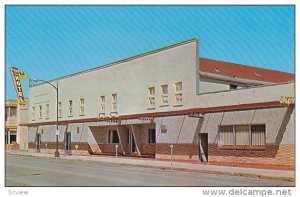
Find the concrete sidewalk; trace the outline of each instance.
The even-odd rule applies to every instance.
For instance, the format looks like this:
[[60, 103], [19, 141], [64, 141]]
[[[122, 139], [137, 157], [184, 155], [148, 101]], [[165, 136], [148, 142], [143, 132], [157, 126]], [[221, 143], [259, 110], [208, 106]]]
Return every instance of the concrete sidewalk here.
[[[56, 159], [78, 160], [92, 162], [102, 162], [115, 164], [122, 165], [130, 165], [142, 167], [159, 168], [161, 169], [186, 171], [206, 173], [215, 174], [229, 175], [234, 176], [243, 176], [260, 178], [265, 179], [283, 180], [288, 181], [295, 182], [294, 171], [276, 170], [272, 170], [252, 168], [229, 167], [227, 166], [218, 166], [202, 164], [197, 164], [185, 163], [177, 162], [163, 161], [152, 159], [134, 158], [120, 157], [116, 158], [111, 156], [105, 156], [93, 155], [89, 156], [67, 155], [62, 154], [60, 158], [55, 158]], [[54, 158], [54, 154], [38, 153], [28, 152], [11, 150], [6, 150], [6, 154], [11, 154], [29, 156]]]

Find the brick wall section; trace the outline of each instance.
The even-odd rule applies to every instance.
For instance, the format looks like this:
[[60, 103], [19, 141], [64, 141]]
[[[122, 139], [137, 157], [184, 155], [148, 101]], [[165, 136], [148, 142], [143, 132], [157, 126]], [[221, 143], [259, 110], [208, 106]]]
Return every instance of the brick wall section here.
[[278, 145], [268, 145], [265, 150], [219, 150], [217, 146], [217, 144], [209, 144], [209, 156], [226, 156], [245, 157], [275, 157], [277, 153], [277, 151], [279, 147]]
[[6, 144], [6, 150], [19, 150], [19, 144], [14, 143], [12, 144]]
[[[82, 142], [72, 142], [71, 144], [71, 148], [72, 150], [76, 150], [75, 146], [76, 145], [78, 145], [78, 149], [77, 150], [83, 150], [90, 151], [90, 147], [88, 143]], [[46, 149], [46, 143], [47, 145], [47, 149], [56, 149], [56, 142], [42, 142], [40, 146], [41, 149]], [[58, 149], [63, 150], [65, 146], [64, 142], [58, 142]], [[35, 142], [29, 142], [28, 145], [29, 148], [31, 149], [35, 149]]]
[[144, 155], [155, 155], [156, 151], [156, 144], [142, 144], [141, 154]]
[[216, 165], [233, 166], [255, 168], [275, 169], [282, 170], [294, 170], [295, 168], [294, 161], [295, 163], [295, 154], [294, 145], [290, 144], [286, 145], [267, 145], [265, 151], [249, 151], [227, 150], [218, 150], [217, 145], [211, 144], [209, 146], [209, 164]]
[[[116, 144], [98, 144], [99, 147], [102, 152], [102, 153], [115, 154], [116, 150], [115, 145], [118, 145]], [[123, 154], [121, 147], [121, 146], [122, 145], [118, 144], [119, 145], [118, 149], [118, 153], [121, 154]]]
[[[193, 158], [194, 156], [198, 156], [198, 148], [197, 144], [173, 144], [173, 154], [174, 156], [179, 155], [185, 155], [189, 157], [189, 159]], [[156, 144], [156, 154], [163, 155], [170, 155], [171, 151], [170, 146], [172, 144]]]

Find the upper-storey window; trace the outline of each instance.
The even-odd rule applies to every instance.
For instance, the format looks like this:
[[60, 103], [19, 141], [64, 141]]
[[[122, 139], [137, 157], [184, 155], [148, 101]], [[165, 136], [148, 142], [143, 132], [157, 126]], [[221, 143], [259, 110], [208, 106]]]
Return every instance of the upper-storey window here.
[[174, 86], [174, 91], [175, 101], [175, 105], [182, 105], [182, 82], [177, 82], [179, 83], [175, 83]]
[[168, 105], [168, 85], [161, 85], [161, 105], [163, 106]]
[[82, 116], [84, 115], [84, 100], [82, 97], [79, 102], [79, 115]]
[[149, 87], [148, 90], [148, 108], [152, 109], [155, 108], [155, 87]]
[[112, 112], [117, 112], [117, 94], [112, 94], [112, 98], [111, 109]]
[[39, 117], [41, 120], [42, 116], [42, 105], [39, 105]]
[[49, 118], [49, 104], [46, 104], [46, 107], [45, 118]]
[[32, 106], [31, 110], [31, 114], [32, 120], [35, 120], [35, 106]]
[[58, 117], [62, 117], [62, 102], [58, 102]]
[[73, 101], [71, 100], [69, 100], [69, 109], [68, 114], [69, 116], [73, 116]]
[[105, 96], [100, 96], [100, 113], [106, 114], [105, 113]]

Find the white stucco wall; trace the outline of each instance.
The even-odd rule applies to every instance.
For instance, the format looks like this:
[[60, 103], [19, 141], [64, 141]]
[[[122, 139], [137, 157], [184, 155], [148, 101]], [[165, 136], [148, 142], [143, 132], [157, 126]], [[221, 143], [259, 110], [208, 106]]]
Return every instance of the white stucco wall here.
[[[198, 67], [197, 62], [198, 57], [197, 50], [198, 45], [196, 40], [174, 47], [124, 62], [107, 67], [67, 77], [51, 82], [54, 86], [58, 81], [59, 99], [62, 103], [63, 117], [59, 120], [65, 120], [83, 118], [93, 118], [98, 117], [99, 112], [100, 96], [104, 95], [106, 98], [106, 115], [110, 113], [111, 98], [113, 93], [117, 93], [118, 101], [118, 114], [120, 115], [163, 111], [184, 109], [192, 107], [190, 100], [196, 95], [197, 77], [197, 71]], [[31, 122], [54, 121], [56, 116], [56, 94], [54, 88], [47, 84], [37, 85], [29, 89], [30, 107], [35, 106], [35, 112], [36, 116], [35, 121], [30, 118]], [[184, 105], [180, 107], [173, 107], [174, 91], [174, 83], [182, 81], [183, 87], [183, 99]], [[168, 84], [169, 94], [169, 106], [163, 107], [159, 107], [160, 101], [160, 86], [164, 84]], [[147, 110], [148, 106], [148, 87], [155, 86], [156, 106], [156, 110]], [[84, 116], [79, 116], [79, 99], [84, 97], [85, 103], [85, 112]], [[68, 117], [67, 113], [68, 109], [68, 100], [73, 100], [73, 117]], [[50, 105], [50, 114], [49, 119], [45, 119], [45, 107], [48, 102]], [[38, 107], [41, 103], [43, 107], [43, 118], [38, 120]]]
[[286, 83], [284, 84], [279, 84], [266, 86], [254, 87], [242, 89], [227, 91], [219, 92], [215, 93], [198, 95], [193, 102], [192, 106], [203, 107], [209, 107], [222, 106], [255, 103], [266, 102], [279, 101], [281, 96], [287, 96], [294, 97], [295, 88], [294, 90], [295, 83]]
[[[258, 109], [254, 110], [240, 111], [222, 112], [216, 113], [210, 113], [205, 115], [203, 124], [200, 133], [208, 133], [208, 137], [209, 143], [217, 143], [218, 138], [217, 135], [219, 125], [229, 125], [262, 124], [266, 124], [266, 143], [271, 144], [276, 144], [275, 142], [277, 137], [280, 132], [281, 125], [284, 124], [283, 120], [286, 115], [287, 109], [286, 107], [279, 107], [281, 108]], [[289, 144], [293, 144], [294, 135], [292, 131], [294, 130], [294, 120], [292, 115], [287, 127], [288, 132], [284, 132], [284, 137], [280, 144], [285, 143]]]

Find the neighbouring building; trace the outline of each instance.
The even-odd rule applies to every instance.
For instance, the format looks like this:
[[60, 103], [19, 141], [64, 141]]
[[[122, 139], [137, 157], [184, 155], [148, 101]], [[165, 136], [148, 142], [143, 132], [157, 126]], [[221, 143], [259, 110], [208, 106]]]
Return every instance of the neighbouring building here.
[[31, 84], [29, 90], [29, 122], [20, 126], [28, 127], [28, 145], [30, 151], [54, 152], [56, 141], [56, 126], [57, 122], [60, 133], [59, 138], [59, 151], [64, 153], [81, 154], [115, 154], [117, 144], [118, 154], [126, 156], [150, 156], [160, 159], [171, 159], [178, 160], [196, 162], [208, 162], [208, 164], [290, 170], [294, 170], [294, 137], [295, 133], [294, 108], [293, 100], [294, 96], [294, 74], [203, 58], [199, 58], [199, 47], [197, 39], [192, 39], [115, 62], [48, 81], [54, 86], [58, 88], [58, 110], [56, 110], [56, 90], [47, 83]]
[[27, 130], [28, 128], [23, 126], [19, 126], [19, 124], [21, 124], [28, 123], [28, 100], [26, 100], [27, 103], [24, 105], [19, 105], [17, 101], [18, 100], [6, 100], [5, 103], [5, 139], [6, 149], [15, 149], [26, 150], [28, 147], [28, 142], [27, 140], [28, 136]]

